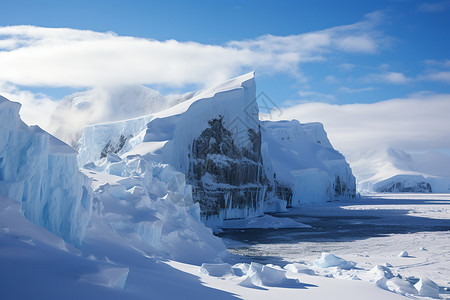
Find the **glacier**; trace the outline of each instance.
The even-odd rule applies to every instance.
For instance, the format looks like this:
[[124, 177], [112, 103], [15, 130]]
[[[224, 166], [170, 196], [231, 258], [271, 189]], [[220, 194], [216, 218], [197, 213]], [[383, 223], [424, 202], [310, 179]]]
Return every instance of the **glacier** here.
[[12, 199], [21, 204], [21, 208], [25, 216], [34, 223], [46, 228], [52, 232], [76, 244], [83, 240], [89, 221], [92, 208], [92, 195], [89, 178], [79, 172], [77, 165], [77, 153], [69, 146], [36, 126], [29, 127], [20, 120], [19, 111], [22, 106], [18, 103], [12, 102], [0, 96], [0, 195]]
[[[352, 198], [356, 195], [356, 183], [351, 169], [343, 156], [333, 148], [321, 123], [301, 124], [297, 121], [259, 121], [259, 110], [256, 98], [256, 86], [253, 72], [235, 78], [206, 90], [191, 93], [192, 96], [165, 110], [133, 119], [91, 125], [84, 128], [79, 144], [78, 165], [95, 170], [101, 170], [120, 176], [124, 176], [124, 162], [135, 156], [155, 164], [166, 164], [184, 176], [183, 182], [190, 186], [193, 203], [199, 204], [201, 221], [211, 227], [219, 226], [226, 219], [243, 218], [262, 215], [265, 211], [280, 211], [292, 206]], [[109, 162], [113, 154], [117, 162]]]

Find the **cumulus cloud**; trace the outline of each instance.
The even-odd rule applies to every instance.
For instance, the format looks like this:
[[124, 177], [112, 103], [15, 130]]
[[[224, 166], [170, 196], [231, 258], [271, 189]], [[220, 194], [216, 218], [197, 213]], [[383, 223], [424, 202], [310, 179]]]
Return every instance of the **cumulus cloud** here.
[[333, 145], [339, 150], [346, 154], [364, 149], [389, 146], [402, 148], [407, 151], [423, 151], [433, 149], [450, 149], [450, 119], [448, 115], [450, 108], [450, 94], [438, 94], [420, 93], [407, 98], [395, 99], [369, 104], [334, 105], [325, 103], [306, 103], [283, 109], [283, 114], [275, 119], [296, 119], [303, 123], [310, 122], [322, 122]]
[[387, 43], [387, 39], [376, 29], [382, 17], [382, 13], [368, 14], [362, 21], [354, 24], [334, 27], [320, 31], [288, 36], [265, 35], [252, 40], [232, 41], [222, 45], [212, 45], [193, 42], [181, 42], [174, 40], [161, 41], [150, 39], [118, 35], [111, 32], [106, 33], [64, 28], [46, 28], [30, 26], [16, 26], [0, 27], [0, 80], [22, 86], [45, 86], [88, 87], [121, 84], [157, 84], [173, 86], [182, 86], [188, 84], [209, 85], [241, 73], [255, 69], [259, 72], [284, 72], [292, 74], [302, 79], [300, 64], [324, 59], [334, 51], [368, 53], [375, 53]]

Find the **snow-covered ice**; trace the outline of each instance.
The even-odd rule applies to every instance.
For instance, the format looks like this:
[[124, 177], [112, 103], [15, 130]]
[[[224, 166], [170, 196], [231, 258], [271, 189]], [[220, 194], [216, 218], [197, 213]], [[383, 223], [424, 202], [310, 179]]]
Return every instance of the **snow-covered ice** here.
[[439, 287], [436, 283], [429, 279], [425, 277], [426, 278], [422, 278], [415, 284], [415, 288], [417, 289], [419, 295], [425, 297], [435, 298], [439, 298]]
[[319, 267], [324, 268], [334, 267], [338, 267], [342, 269], [349, 269], [353, 268], [356, 264], [356, 263], [349, 261], [346, 260], [336, 256], [334, 254], [328, 253], [322, 253], [321, 257], [313, 261], [314, 264]]

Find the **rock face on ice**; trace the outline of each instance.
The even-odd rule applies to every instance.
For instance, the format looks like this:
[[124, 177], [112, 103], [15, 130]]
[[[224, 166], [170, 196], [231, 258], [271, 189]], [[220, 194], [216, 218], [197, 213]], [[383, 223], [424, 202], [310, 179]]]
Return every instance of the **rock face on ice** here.
[[79, 162], [80, 166], [102, 159], [107, 159], [109, 152], [124, 158], [130, 155], [140, 155], [148, 161], [167, 164], [186, 176], [186, 181], [192, 188], [192, 197], [195, 203], [200, 203], [202, 222], [212, 226], [220, 225], [224, 219], [241, 218], [260, 215], [269, 210], [282, 210], [289, 206], [296, 206], [306, 203], [315, 203], [355, 196], [355, 179], [350, 168], [341, 154], [333, 149], [321, 124], [317, 123], [301, 124], [296, 121], [262, 122], [258, 119], [259, 110], [256, 100], [254, 74], [249, 73], [228, 81], [211, 89], [196, 93], [193, 97], [166, 110], [146, 116], [119, 122], [99, 124], [86, 127], [80, 140]]
[[77, 153], [67, 145], [36, 126], [28, 126], [20, 120], [19, 114], [20, 104], [12, 102], [0, 96], [0, 194], [21, 203], [24, 215], [35, 224], [42, 226], [65, 239], [76, 243], [82, 240], [88, 224], [91, 212], [92, 195], [88, 178], [79, 172], [77, 165]]
[[250, 147], [237, 147], [230, 131], [223, 126], [222, 118], [210, 120], [209, 125], [193, 143], [191, 152], [189, 153], [190, 161], [188, 172], [188, 183], [192, 184], [194, 201], [200, 203], [202, 215], [207, 222], [212, 218], [228, 219], [233, 218], [244, 218], [251, 214], [262, 214], [264, 207], [267, 185], [267, 181], [263, 167], [261, 152], [261, 131], [255, 132], [252, 128], [248, 129], [248, 133], [251, 143]]

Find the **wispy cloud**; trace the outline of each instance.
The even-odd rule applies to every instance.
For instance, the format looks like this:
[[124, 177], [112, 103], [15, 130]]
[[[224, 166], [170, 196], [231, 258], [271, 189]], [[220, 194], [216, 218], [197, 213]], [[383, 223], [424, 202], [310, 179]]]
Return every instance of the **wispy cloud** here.
[[346, 153], [366, 148], [385, 146], [390, 146], [402, 148], [408, 151], [418, 151], [434, 149], [450, 149], [450, 119], [448, 115], [450, 108], [450, 94], [441, 94], [420, 93], [407, 98], [395, 99], [369, 104], [334, 105], [325, 103], [305, 103], [282, 109], [283, 113], [280, 119], [297, 119], [303, 122], [322, 122], [332, 143], [337, 149]]
[[450, 68], [450, 60], [433, 60], [429, 59], [431, 60], [426, 60], [424, 61], [426, 65], [436, 67], [446, 68]]
[[432, 72], [428, 74], [421, 76], [421, 79], [431, 81], [441, 82], [446, 83], [450, 83], [450, 71], [439, 71], [435, 72]]
[[326, 60], [334, 52], [338, 51], [350, 53], [375, 53], [385, 46], [389, 39], [376, 29], [382, 18], [382, 13], [374, 13], [366, 16], [362, 21], [349, 25], [334, 27], [320, 31], [288, 36], [265, 35], [252, 40], [232, 41], [222, 45], [214, 45], [172, 40], [163, 41], [119, 35], [111, 32], [106, 33], [64, 28], [46, 28], [30, 26], [18, 26], [0, 27], [0, 80], [22, 86], [47, 86], [88, 87], [121, 84], [157, 84], [175, 86], [194, 84], [201, 86], [209, 85], [241, 73], [254, 69], [261, 73], [285, 72], [304, 80], [301, 70], [301, 63]]
[[339, 90], [341, 92], [352, 94], [357, 93], [365, 92], [369, 91], [373, 91], [374, 89], [373, 87], [355, 88], [344, 87], [340, 87]]
[[427, 12], [441, 12], [447, 10], [449, 7], [450, 9], [450, 1], [441, 1], [439, 2], [427, 2], [423, 3], [418, 6], [418, 11]]
[[370, 82], [374, 82], [372, 81], [378, 82], [382, 82], [394, 84], [406, 84], [412, 81], [414, 79], [405, 76], [403, 73], [399, 72], [384, 72], [382, 73], [376, 73], [370, 74], [366, 76], [365, 81]]
[[353, 70], [355, 66], [354, 64], [347, 63], [343, 63], [339, 65], [338, 64], [338, 68], [344, 71], [349, 71]]

